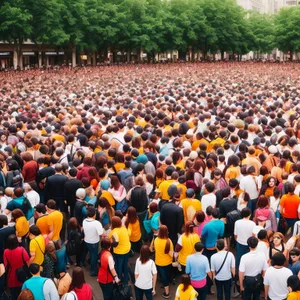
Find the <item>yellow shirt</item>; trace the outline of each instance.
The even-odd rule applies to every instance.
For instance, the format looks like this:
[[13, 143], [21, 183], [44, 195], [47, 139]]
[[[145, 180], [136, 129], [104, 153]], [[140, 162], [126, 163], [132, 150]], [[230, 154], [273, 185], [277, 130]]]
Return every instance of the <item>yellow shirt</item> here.
[[126, 254], [130, 251], [131, 247], [131, 245], [129, 237], [129, 233], [126, 227], [122, 226], [123, 227], [113, 229], [110, 233], [109, 236], [109, 238], [115, 237], [114, 238], [117, 243], [118, 241], [118, 246], [114, 248], [114, 253], [117, 254]]
[[117, 172], [125, 168], [125, 164], [123, 163], [116, 163], [115, 166], [115, 168]]
[[40, 235], [30, 241], [29, 249], [30, 251], [35, 253], [35, 256], [33, 262], [34, 263], [41, 265], [44, 261], [45, 245], [45, 244], [43, 236]]
[[237, 179], [241, 176], [240, 169], [240, 167], [238, 167], [231, 166], [226, 170], [225, 177], [226, 180], [228, 184], [229, 182], [229, 180], [234, 178], [238, 178]]
[[42, 235], [48, 235], [49, 233], [48, 216], [49, 215], [44, 215], [37, 219], [36, 224], [37, 226], [40, 230]]
[[184, 291], [183, 290], [184, 285], [182, 284], [180, 284], [177, 289], [175, 297], [175, 300], [194, 300], [198, 295], [198, 294], [195, 289], [194, 289], [192, 285], [189, 285], [188, 289]]
[[18, 237], [22, 237], [26, 235], [29, 231], [29, 223], [26, 218], [25, 216], [21, 216], [23, 217], [19, 217], [16, 221], [16, 234]]
[[130, 237], [130, 241], [133, 242], [138, 242], [141, 238], [141, 232], [140, 223], [138, 219], [135, 223], [129, 223], [128, 228], [129, 235]]
[[184, 170], [185, 168], [185, 164], [184, 160], [182, 160], [176, 164], [175, 167], [181, 170]]
[[182, 248], [179, 252], [178, 261], [181, 265], [186, 266], [186, 262], [187, 256], [192, 254], [195, 253], [194, 246], [196, 243], [200, 241], [199, 235], [195, 233], [190, 233], [187, 237], [184, 233], [180, 238], [179, 237], [178, 244], [182, 246]]
[[184, 220], [185, 222], [190, 221], [192, 221], [197, 211], [202, 210], [202, 205], [200, 201], [196, 199], [191, 199], [185, 198], [187, 199], [182, 200], [180, 204], [180, 205], [183, 209], [184, 216]]
[[192, 145], [192, 150], [195, 151], [198, 149], [201, 143], [205, 143], [207, 146], [208, 148], [209, 143], [206, 139], [202, 138], [202, 139], [194, 141]]
[[48, 215], [48, 226], [53, 226], [53, 235], [52, 240], [55, 241], [56, 241], [60, 239], [60, 232], [62, 228], [63, 222], [63, 217], [62, 213], [56, 210], [55, 210]]
[[111, 206], [114, 206], [115, 205], [115, 201], [111, 193], [110, 192], [105, 190], [106, 191], [102, 191], [102, 193], [100, 197], [100, 198], [104, 197], [103, 198], [107, 199], [107, 200]]
[[179, 190], [180, 196], [179, 201], [181, 201], [186, 198], [186, 193], [187, 189], [186, 185], [179, 183], [177, 186], [178, 192]]
[[[159, 266], [167, 266], [171, 264], [172, 264], [172, 256], [169, 255], [169, 253], [165, 254], [165, 249], [167, 241], [166, 239], [162, 239], [158, 237], [154, 240], [155, 256], [155, 264]], [[173, 251], [174, 247], [173, 248], [173, 244], [170, 239], [170, 251]]]
[[174, 182], [174, 180], [172, 179], [168, 180], [166, 180], [161, 183], [158, 188], [158, 189], [160, 193], [160, 194], [159, 198], [163, 200], [170, 200], [170, 196], [168, 194], [168, 189]]
[[287, 297], [287, 300], [299, 300], [300, 298], [300, 291], [293, 291], [295, 292], [290, 292]]

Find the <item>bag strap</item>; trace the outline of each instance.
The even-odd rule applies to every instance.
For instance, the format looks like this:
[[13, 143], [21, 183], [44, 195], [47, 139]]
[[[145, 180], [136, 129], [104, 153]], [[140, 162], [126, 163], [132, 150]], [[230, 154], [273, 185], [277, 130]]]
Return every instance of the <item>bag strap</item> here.
[[229, 252], [228, 250], [223, 261], [219, 269], [218, 270], [217, 272], [216, 270], [216, 277], [222, 269], [224, 265], [226, 260], [229, 253]]
[[42, 250], [39, 244], [36, 240], [35, 238], [34, 240], [37, 244], [39, 247], [39, 248], [44, 256], [44, 254], [45, 254]]

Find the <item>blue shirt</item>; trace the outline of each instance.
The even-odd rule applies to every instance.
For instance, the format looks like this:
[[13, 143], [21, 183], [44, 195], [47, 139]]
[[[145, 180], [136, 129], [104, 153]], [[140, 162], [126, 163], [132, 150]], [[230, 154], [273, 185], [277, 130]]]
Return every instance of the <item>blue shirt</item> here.
[[293, 275], [298, 275], [298, 274], [300, 270], [300, 263], [299, 261], [294, 264], [290, 264], [288, 265], [288, 269], [290, 269], [293, 273]]
[[200, 253], [196, 253], [191, 255], [190, 254], [187, 258], [186, 263], [186, 268], [185, 272], [190, 275], [191, 280], [193, 280], [197, 281], [202, 280], [206, 278], [208, 272], [210, 272], [210, 268], [208, 258]]
[[225, 226], [223, 221], [221, 220], [214, 220], [215, 219], [212, 220], [206, 224], [204, 226], [202, 231], [201, 240], [204, 244], [206, 248], [211, 248], [215, 247], [216, 243], [217, 240], [224, 235], [224, 230]]

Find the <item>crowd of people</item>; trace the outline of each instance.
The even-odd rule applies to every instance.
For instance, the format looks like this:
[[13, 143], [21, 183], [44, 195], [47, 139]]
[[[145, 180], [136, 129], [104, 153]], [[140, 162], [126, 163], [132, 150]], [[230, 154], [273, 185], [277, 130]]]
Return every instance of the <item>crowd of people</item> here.
[[[129, 295], [133, 285], [136, 300], [158, 298], [188, 300], [205, 300], [208, 295], [216, 293], [217, 300], [232, 298], [234, 290], [246, 300], [251, 299], [292, 300], [300, 300], [300, 121], [300, 70], [296, 64], [236, 63], [223, 63], [136, 65], [20, 72], [0, 74], [0, 252], [0, 299], [62, 299], [69, 300], [114, 299], [116, 294]], [[90, 284], [93, 280], [99, 283], [100, 290], [92, 289]]]

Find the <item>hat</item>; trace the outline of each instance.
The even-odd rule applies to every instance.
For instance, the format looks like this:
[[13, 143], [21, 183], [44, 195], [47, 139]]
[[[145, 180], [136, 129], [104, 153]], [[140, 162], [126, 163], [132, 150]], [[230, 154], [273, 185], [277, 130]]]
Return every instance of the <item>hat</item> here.
[[85, 189], [81, 188], [77, 189], [76, 193], [76, 197], [80, 199], [84, 199], [86, 195], [86, 193]]
[[101, 180], [100, 185], [101, 189], [104, 190], [108, 190], [110, 188], [110, 184], [109, 180]]
[[277, 147], [274, 145], [272, 145], [268, 147], [268, 151], [272, 154], [276, 154], [278, 151]]
[[169, 186], [168, 190], [168, 194], [171, 198], [172, 197], [178, 193], [178, 191], [176, 185], [172, 184], [173, 185]]
[[136, 160], [137, 164], [138, 163], [146, 164], [148, 161], [148, 157], [144, 154], [142, 154], [138, 156]]

